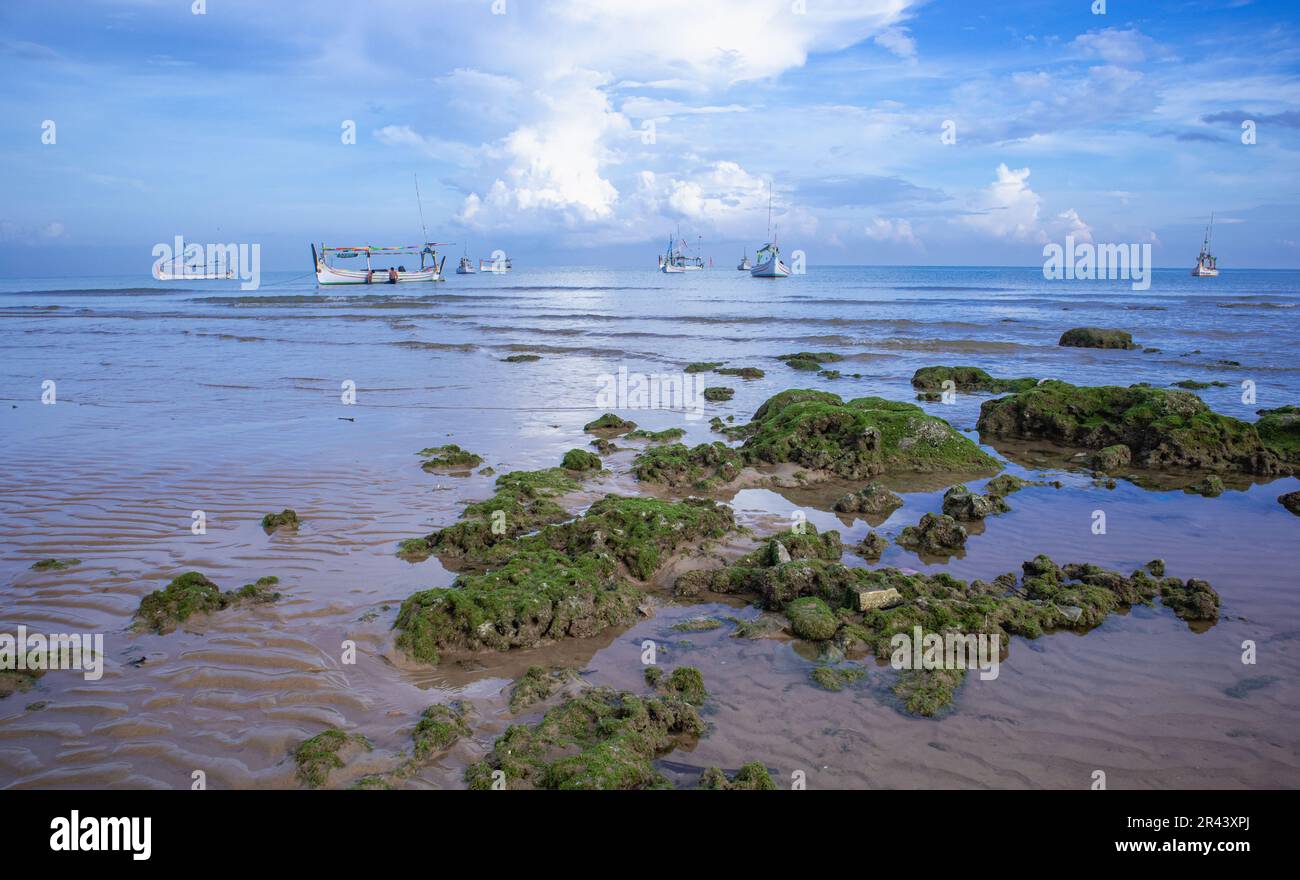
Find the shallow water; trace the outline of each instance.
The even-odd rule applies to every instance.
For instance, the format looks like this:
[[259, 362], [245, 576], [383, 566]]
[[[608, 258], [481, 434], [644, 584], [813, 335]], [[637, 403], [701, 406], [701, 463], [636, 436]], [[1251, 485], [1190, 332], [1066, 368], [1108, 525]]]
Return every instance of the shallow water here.
[[[414, 452], [449, 441], [480, 453], [498, 472], [555, 465], [566, 449], [586, 446], [601, 373], [674, 371], [697, 359], [764, 368], [765, 379], [707, 376], [737, 393], [696, 420], [668, 410], [623, 412], [647, 428], [685, 427], [689, 443], [711, 440], [709, 416], [746, 418], [771, 394], [792, 386], [911, 400], [910, 374], [926, 364], [976, 364], [1000, 376], [1052, 376], [1083, 384], [1220, 380], [1229, 386], [1199, 391], [1216, 410], [1252, 420], [1256, 409], [1300, 402], [1300, 359], [1295, 350], [1300, 272], [1227, 270], [1217, 279], [1192, 279], [1182, 270], [1157, 271], [1149, 292], [1120, 283], [1046, 282], [1035, 269], [828, 268], [770, 283], [727, 269], [668, 277], [648, 270], [568, 268], [456, 277], [431, 289], [332, 289], [321, 295], [293, 273], [264, 276], [262, 290], [244, 293], [225, 281], [153, 286], [133, 278], [0, 281], [0, 385], [6, 454], [0, 497], [0, 632], [104, 632], [107, 670], [97, 683], [65, 670], [47, 673], [33, 690], [0, 700], [0, 784], [16, 787], [187, 786], [200, 769], [211, 787], [294, 787], [291, 747], [330, 724], [368, 735], [376, 747], [336, 782], [393, 765], [424, 706], [456, 697], [473, 703], [475, 736], [409, 781], [410, 786], [461, 787], [461, 772], [506, 726], [509, 681], [532, 663], [576, 665], [592, 683], [641, 688], [641, 641], [660, 641], [660, 663], [699, 665], [711, 692], [709, 735], [660, 762], [675, 781], [692, 784], [700, 766], [764, 762], [781, 780], [803, 770], [811, 787], [1087, 787], [1101, 768], [1111, 788], [1300, 786], [1300, 580], [1293, 563], [1300, 521], [1275, 502], [1297, 479], [1252, 483], [1213, 499], [1121, 483], [1112, 491], [1034, 451], [1016, 450], [1011, 472], [1060, 482], [1011, 495], [1012, 513], [990, 519], [959, 559], [926, 561], [892, 544], [881, 563], [988, 579], [1039, 553], [1126, 570], [1160, 556], [1174, 577], [1206, 577], [1223, 596], [1223, 620], [1197, 633], [1162, 607], [1132, 609], [1089, 633], [1014, 640], [994, 682], [969, 675], [950, 714], [935, 720], [900, 714], [887, 687], [893, 672], [867, 660], [868, 678], [840, 694], [814, 688], [807, 646], [785, 639], [738, 640], [725, 629], [682, 635], [671, 624], [697, 614], [754, 616], [755, 608], [670, 603], [629, 630], [557, 646], [420, 669], [392, 651], [390, 627], [399, 602], [413, 591], [453, 581], [436, 559], [412, 565], [393, 556], [396, 542], [453, 522], [463, 502], [491, 494], [491, 478], [424, 474]], [[139, 598], [192, 568], [230, 589], [272, 573], [281, 579], [281, 603], [221, 613], [164, 637], [128, 631]], [[869, 526], [829, 511], [834, 492], [746, 489], [725, 498], [758, 533], [780, 529], [796, 510], [854, 543]], [[1083, 325], [1124, 327], [1153, 352], [1064, 349], [1055, 344], [1064, 328]], [[906, 504], [880, 527], [889, 535], [938, 507], [943, 486], [902, 485]], [[772, 356], [805, 348], [843, 353], [838, 381], [788, 369]], [[961, 395], [955, 404], [923, 406], [972, 432], [983, 395]], [[264, 534], [259, 518], [289, 506], [304, 519], [298, 533]], [[634, 491], [628, 451], [606, 459], [614, 474], [595, 489]], [[30, 571], [36, 559], [80, 557], [82, 565], [61, 571]], [[43, 380], [57, 382], [57, 404], [40, 404]], [[1245, 639], [1257, 642], [1258, 664], [1240, 662]], [[207, 534], [191, 534], [192, 511], [206, 512]], [[1107, 534], [1092, 535], [1092, 511], [1106, 512]], [[344, 640], [357, 642], [358, 663], [341, 662]], [[356, 405], [340, 402], [343, 381], [356, 382]], [[503, 363], [517, 351], [542, 354], [535, 363]], [[1242, 381], [1256, 383], [1257, 403], [1242, 404]]]

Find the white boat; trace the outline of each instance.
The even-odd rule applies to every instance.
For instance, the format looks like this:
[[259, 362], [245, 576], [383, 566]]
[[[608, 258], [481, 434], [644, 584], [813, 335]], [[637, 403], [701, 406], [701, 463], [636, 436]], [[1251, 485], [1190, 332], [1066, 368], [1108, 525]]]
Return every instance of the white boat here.
[[[428, 242], [421, 246], [390, 246], [327, 247], [322, 242], [320, 252], [312, 245], [313, 261], [319, 285], [362, 284], [389, 284], [445, 281], [442, 270], [446, 257], [438, 258], [435, 248], [439, 243]], [[420, 269], [408, 270], [403, 266], [374, 268], [373, 257], [396, 257], [403, 254], [420, 255]], [[346, 269], [331, 264], [331, 260], [357, 259], [364, 256], [366, 268]]]
[[1217, 277], [1219, 273], [1216, 263], [1218, 259], [1210, 253], [1210, 245], [1212, 233], [1213, 214], [1211, 214], [1210, 222], [1207, 227], [1203, 245], [1194, 267], [1191, 271], [1191, 275], [1195, 277]]
[[756, 253], [756, 264], [750, 269], [751, 277], [762, 278], [781, 278], [789, 276], [790, 270], [780, 257], [779, 246], [774, 242], [767, 244]]
[[228, 280], [237, 278], [235, 268], [223, 266], [221, 262], [215, 261], [207, 265], [185, 262], [183, 257], [177, 257], [167, 264], [160, 263], [153, 266], [152, 274], [155, 279], [160, 281], [203, 280]]
[[456, 272], [458, 274], [474, 274], [476, 270], [475, 269], [472, 262], [468, 256], [462, 256], [457, 267]]
[[701, 270], [705, 269], [705, 261], [698, 253], [694, 256], [688, 255], [686, 242], [682, 239], [679, 244], [670, 237], [666, 254], [659, 256], [659, 269], [665, 273], [675, 273]]
[[479, 264], [479, 271], [484, 272], [506, 273], [512, 270], [512, 266], [511, 259], [505, 255], [499, 258], [489, 259], [480, 259]]
[[737, 269], [739, 271], [749, 271], [752, 267], [746, 252], [742, 257], [742, 261], [738, 264]]

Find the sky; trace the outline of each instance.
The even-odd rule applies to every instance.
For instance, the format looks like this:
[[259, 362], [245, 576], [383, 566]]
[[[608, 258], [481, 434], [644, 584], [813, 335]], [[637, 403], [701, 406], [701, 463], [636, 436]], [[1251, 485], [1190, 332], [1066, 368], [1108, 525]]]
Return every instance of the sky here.
[[1300, 268], [1300, 5], [1290, 0], [1015, 0], [993, 3], [964, 0], [478, 0], [334, 2], [330, 0], [47, 0], [0, 5], [0, 276], [147, 273], [155, 244], [173, 241], [259, 243], [264, 271], [311, 269], [309, 244], [410, 244], [422, 240], [420, 210], [430, 238], [481, 258], [503, 249], [520, 265], [652, 265], [676, 232], [725, 266], [767, 239], [769, 190], [776, 233], [785, 252], [804, 250], [808, 265], [1041, 265], [1047, 242], [1151, 243], [1155, 265], [1191, 267], [1212, 210], [1220, 267]]

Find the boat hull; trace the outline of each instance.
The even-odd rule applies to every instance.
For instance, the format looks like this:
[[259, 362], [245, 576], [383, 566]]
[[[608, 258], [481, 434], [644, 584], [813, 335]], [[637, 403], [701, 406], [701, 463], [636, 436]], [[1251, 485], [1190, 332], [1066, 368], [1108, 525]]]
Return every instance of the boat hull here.
[[761, 278], [781, 278], [788, 277], [790, 273], [788, 266], [778, 258], [774, 258], [754, 266], [750, 271], [752, 277]]
[[417, 271], [398, 272], [394, 282], [387, 270], [374, 270], [372, 280], [368, 280], [370, 274], [365, 270], [348, 270], [340, 269], [318, 262], [316, 274], [318, 285], [370, 284], [409, 283], [419, 283], [436, 282], [445, 280], [438, 269], [433, 268]]

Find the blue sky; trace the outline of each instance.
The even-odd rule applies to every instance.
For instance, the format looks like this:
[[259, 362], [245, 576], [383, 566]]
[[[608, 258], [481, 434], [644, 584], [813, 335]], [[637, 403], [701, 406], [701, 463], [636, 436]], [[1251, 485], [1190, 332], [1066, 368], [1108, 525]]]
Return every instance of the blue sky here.
[[[148, 271], [152, 246], [181, 234], [193, 242], [260, 242], [265, 270], [309, 268], [308, 242], [402, 244], [421, 238], [412, 176], [418, 173], [431, 238], [465, 243], [477, 257], [501, 247], [524, 263], [649, 265], [676, 228], [723, 264], [764, 242], [770, 181], [781, 243], [816, 263], [1039, 265], [1043, 244], [1070, 235], [1099, 242], [1152, 242], [1156, 265], [1190, 266], [1212, 209], [1221, 267], [1300, 267], [1300, 16], [1293, 2], [1115, 2], [1094, 15], [1092, 0], [1030, 0], [990, 3], [949, 0], [660, 0], [653, 2], [486, 0], [331, 2], [208, 0], [199, 16], [190, 0], [46, 1], [0, 6], [0, 164], [0, 275], [48, 275]], [[1242, 120], [1253, 120], [1257, 142], [1242, 144]], [[41, 142], [46, 120], [54, 122], [55, 144]], [[346, 122], [355, 122], [356, 143], [342, 143]]]

